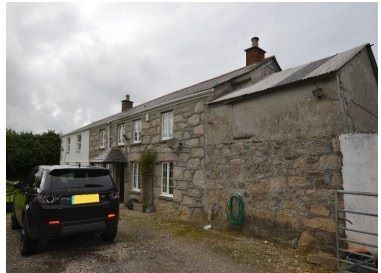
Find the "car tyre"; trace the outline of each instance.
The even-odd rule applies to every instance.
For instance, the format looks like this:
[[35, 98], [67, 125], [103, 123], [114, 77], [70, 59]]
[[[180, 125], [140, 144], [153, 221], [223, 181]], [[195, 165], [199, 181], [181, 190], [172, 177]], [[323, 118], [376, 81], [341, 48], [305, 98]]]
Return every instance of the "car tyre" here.
[[117, 228], [112, 228], [108, 229], [100, 234], [101, 241], [102, 240], [106, 242], [110, 242], [114, 241], [115, 238], [117, 233]]
[[29, 233], [29, 229], [25, 219], [23, 219], [21, 228], [20, 249], [20, 254], [23, 256], [25, 256], [33, 254], [37, 252], [38, 246], [38, 241], [34, 240], [32, 240]]
[[11, 215], [11, 230], [19, 230], [21, 227], [17, 220], [17, 219], [13, 213]]

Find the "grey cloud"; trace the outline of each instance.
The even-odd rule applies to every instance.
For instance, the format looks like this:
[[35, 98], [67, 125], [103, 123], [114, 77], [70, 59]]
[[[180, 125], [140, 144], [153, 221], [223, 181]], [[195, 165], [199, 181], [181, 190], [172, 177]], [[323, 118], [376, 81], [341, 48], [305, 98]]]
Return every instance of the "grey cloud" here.
[[19, 130], [30, 130], [38, 132], [49, 129], [66, 132], [98, 119], [114, 114], [120, 110], [120, 101], [127, 92], [137, 104], [243, 66], [245, 62], [244, 49], [250, 46], [250, 38], [254, 35], [260, 36], [260, 45], [267, 51], [267, 55], [275, 55], [283, 68], [294, 66], [339, 52], [366, 42], [374, 43], [374, 52], [377, 57], [377, 3], [337, 3], [283, 4], [249, 3], [195, 3], [181, 4], [147, 3], [141, 4], [127, 3], [76, 4], [48, 3], [7, 3], [7, 126]]

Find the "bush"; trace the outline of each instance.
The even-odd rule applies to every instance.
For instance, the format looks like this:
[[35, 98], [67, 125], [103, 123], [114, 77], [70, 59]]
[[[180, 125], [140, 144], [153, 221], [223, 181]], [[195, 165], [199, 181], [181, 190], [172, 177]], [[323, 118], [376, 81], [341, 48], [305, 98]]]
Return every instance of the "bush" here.
[[34, 134], [31, 132], [17, 132], [8, 128], [6, 131], [6, 172], [8, 180], [24, 180], [29, 174], [32, 168], [39, 165], [50, 165], [59, 164], [60, 158], [61, 139], [59, 134], [52, 131], [45, 132], [41, 134]]
[[7, 179], [6, 184], [6, 202], [8, 203], [12, 203], [13, 201], [13, 196], [16, 190], [16, 189], [13, 188], [13, 185], [17, 182], [19, 181], [8, 181]]

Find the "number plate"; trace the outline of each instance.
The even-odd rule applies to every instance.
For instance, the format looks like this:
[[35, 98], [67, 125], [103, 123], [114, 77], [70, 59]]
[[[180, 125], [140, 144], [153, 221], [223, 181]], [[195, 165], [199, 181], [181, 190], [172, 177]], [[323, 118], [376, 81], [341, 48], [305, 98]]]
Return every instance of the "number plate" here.
[[85, 194], [81, 195], [73, 195], [71, 198], [71, 204], [73, 205], [84, 204], [91, 203], [95, 203], [99, 202], [99, 194]]

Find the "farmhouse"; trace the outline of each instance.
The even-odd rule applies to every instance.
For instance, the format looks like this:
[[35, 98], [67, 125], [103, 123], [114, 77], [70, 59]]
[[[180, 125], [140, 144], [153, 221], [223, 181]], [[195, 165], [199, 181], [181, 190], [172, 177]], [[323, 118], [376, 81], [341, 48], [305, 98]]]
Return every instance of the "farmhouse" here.
[[[137, 163], [142, 151], [153, 148], [158, 154], [154, 180], [154, 202], [156, 212], [184, 220], [206, 224], [211, 223], [213, 228], [225, 228], [228, 224], [226, 220], [226, 205], [231, 194], [238, 193], [243, 197], [245, 217], [243, 232], [256, 236], [263, 236], [294, 245], [315, 247], [332, 251], [334, 245], [335, 227], [333, 216], [335, 190], [343, 188], [343, 166], [341, 138], [350, 134], [367, 136], [377, 134], [377, 67], [370, 45], [365, 44], [329, 57], [296, 67], [282, 70], [274, 56], [266, 58], [265, 51], [258, 46], [258, 38], [253, 37], [251, 46], [246, 49], [246, 66], [220, 76], [168, 94], [134, 107], [128, 95], [122, 102], [121, 112], [97, 121], [62, 136], [61, 163], [71, 163], [63, 160], [69, 146], [76, 147], [79, 138], [83, 147], [88, 146], [88, 163], [108, 165], [119, 188], [121, 197], [124, 202], [137, 197], [140, 191], [139, 167]], [[365, 177], [363, 183], [374, 183], [373, 179]]]

